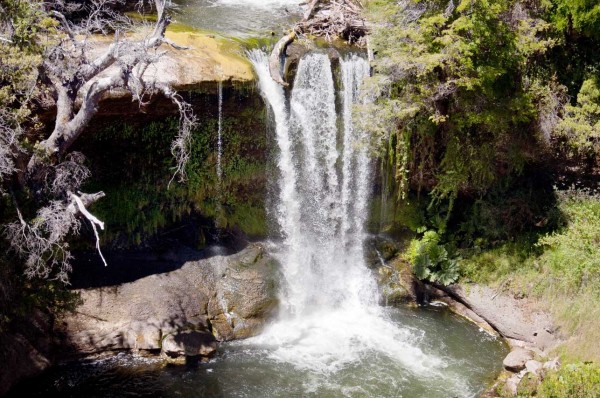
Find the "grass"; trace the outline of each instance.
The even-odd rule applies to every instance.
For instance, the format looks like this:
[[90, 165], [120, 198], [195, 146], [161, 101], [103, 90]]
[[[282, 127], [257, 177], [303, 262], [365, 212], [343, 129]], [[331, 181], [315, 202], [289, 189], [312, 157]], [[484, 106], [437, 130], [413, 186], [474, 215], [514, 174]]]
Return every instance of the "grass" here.
[[465, 279], [494, 286], [504, 286], [511, 291], [535, 299], [543, 309], [550, 311], [554, 316], [566, 340], [557, 350], [565, 362], [588, 361], [600, 361], [600, 347], [597, 343], [600, 338], [600, 309], [597, 304], [600, 299], [600, 197], [579, 192], [560, 193], [558, 206], [563, 215], [562, 225], [555, 232], [544, 235], [533, 241], [525, 239], [519, 242], [508, 243], [492, 249], [483, 249], [463, 254], [463, 259], [460, 264], [462, 277]]
[[[578, 365], [573, 364], [564, 366], [557, 371], [546, 374], [541, 384], [537, 389], [535, 396], [542, 398], [583, 398], [600, 397], [600, 365], [591, 363], [576, 364]], [[528, 394], [519, 396], [527, 397], [531, 395]]]

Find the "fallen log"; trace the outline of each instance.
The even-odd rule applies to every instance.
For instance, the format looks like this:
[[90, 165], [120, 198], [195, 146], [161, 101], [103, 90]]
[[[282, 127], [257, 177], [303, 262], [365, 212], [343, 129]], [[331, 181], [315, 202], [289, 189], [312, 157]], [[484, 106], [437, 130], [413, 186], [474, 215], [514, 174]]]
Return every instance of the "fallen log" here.
[[276, 44], [269, 58], [269, 69], [271, 76], [275, 82], [283, 86], [287, 86], [289, 85], [284, 79], [281, 72], [281, 59], [288, 45], [293, 42], [296, 37], [296, 33], [297, 32], [293, 31], [288, 34], [282, 37]]

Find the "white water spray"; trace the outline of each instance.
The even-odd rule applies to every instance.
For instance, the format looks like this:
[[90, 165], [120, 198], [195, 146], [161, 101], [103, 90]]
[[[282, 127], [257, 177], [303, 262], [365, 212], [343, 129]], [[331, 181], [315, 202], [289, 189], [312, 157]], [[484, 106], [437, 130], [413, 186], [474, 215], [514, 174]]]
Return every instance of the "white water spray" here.
[[368, 355], [383, 355], [401, 364], [414, 373], [431, 376], [443, 367], [443, 360], [426, 354], [416, 347], [418, 335], [391, 322], [377, 304], [378, 293], [374, 278], [365, 265], [363, 247], [370, 189], [371, 163], [368, 154], [368, 135], [354, 128], [352, 121], [352, 107], [358, 101], [361, 82], [370, 73], [367, 61], [356, 55], [341, 59], [342, 131], [338, 131], [338, 118], [335, 103], [336, 95], [331, 63], [325, 54], [308, 54], [301, 59], [288, 103], [283, 88], [277, 85], [269, 76], [267, 56], [258, 50], [249, 54], [258, 76], [261, 94], [273, 111], [279, 156], [279, 201], [277, 216], [283, 237], [283, 249], [279, 256], [285, 280], [282, 315], [262, 334], [249, 343], [269, 346], [272, 359], [292, 364], [298, 368], [324, 373], [336, 372], [346, 366], [359, 363]]

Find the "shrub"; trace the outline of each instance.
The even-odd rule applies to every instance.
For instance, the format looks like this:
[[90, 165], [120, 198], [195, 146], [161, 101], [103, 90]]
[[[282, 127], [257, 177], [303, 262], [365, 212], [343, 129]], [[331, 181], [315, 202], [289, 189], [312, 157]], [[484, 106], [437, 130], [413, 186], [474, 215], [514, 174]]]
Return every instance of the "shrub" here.
[[562, 398], [566, 397], [573, 398], [585, 398], [600, 397], [600, 365], [592, 363], [581, 363], [577, 364], [570, 364], [562, 367], [561, 369], [546, 376], [544, 380], [538, 388], [537, 396], [541, 398]]
[[413, 265], [413, 270], [417, 278], [447, 285], [456, 282], [459, 276], [459, 269], [457, 260], [449, 255], [448, 251], [444, 245], [440, 243], [440, 237], [438, 233], [434, 231], [426, 231], [420, 240], [413, 240], [409, 249], [409, 260]]

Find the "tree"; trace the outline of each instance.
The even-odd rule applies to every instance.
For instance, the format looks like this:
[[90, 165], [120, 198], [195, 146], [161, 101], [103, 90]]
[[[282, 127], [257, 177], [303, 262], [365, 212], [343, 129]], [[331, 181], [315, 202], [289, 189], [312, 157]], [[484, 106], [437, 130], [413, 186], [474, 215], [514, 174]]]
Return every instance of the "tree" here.
[[554, 22], [558, 28], [562, 30], [569, 35], [580, 34], [596, 38], [600, 38], [600, 4], [594, 0], [552, 0], [554, 8]]
[[[530, 9], [517, 1], [495, 0], [463, 1], [379, 1], [372, 4], [370, 18], [375, 22], [371, 42], [375, 52], [375, 77], [368, 83], [378, 101], [366, 105], [363, 114], [366, 120], [365, 127], [382, 136], [391, 130], [397, 141], [397, 177], [405, 192], [409, 187], [426, 189], [437, 200], [446, 199], [452, 202], [459, 194], [470, 196], [482, 194], [504, 177], [518, 172], [532, 156], [531, 147], [542, 148], [544, 137], [558, 120], [544, 113], [555, 112], [561, 105], [552, 100], [550, 90], [537, 72], [535, 61], [556, 43], [548, 33], [549, 24], [540, 18], [543, 10]], [[543, 124], [534, 123], [542, 116], [548, 123]]]
[[[165, 53], [159, 47], [164, 44], [182, 49], [163, 37], [170, 22], [169, 12], [170, 0], [154, 0], [153, 5], [157, 15], [155, 23], [142, 31], [135, 29], [131, 21], [113, 11], [113, 7], [124, 0], [92, 0], [83, 4], [76, 2], [57, 2], [50, 6], [43, 2], [2, 1], [2, 46], [7, 48], [8, 57], [1, 57], [2, 79], [11, 83], [0, 92], [2, 110], [0, 122], [0, 175], [3, 190], [10, 192], [17, 220], [7, 224], [4, 232], [11, 245], [25, 260], [25, 274], [30, 277], [53, 277], [67, 283], [71, 256], [67, 237], [79, 234], [82, 217], [89, 221], [96, 235], [99, 250], [97, 227], [103, 228], [103, 223], [86, 210], [87, 206], [105, 195], [101, 192], [90, 194], [79, 192], [81, 185], [90, 175], [82, 154], [68, 152], [71, 146], [83, 132], [95, 113], [104, 94], [113, 89], [127, 90], [142, 106], [149, 96], [160, 93], [173, 101], [180, 111], [179, 133], [172, 145], [172, 151], [176, 159], [175, 177], [185, 178], [185, 164], [189, 157], [188, 148], [191, 132], [196, 120], [191, 108], [171, 87], [156, 84], [145, 76], [145, 71]], [[49, 95], [56, 106], [56, 118], [51, 134], [31, 147], [27, 142], [32, 136], [30, 130], [27, 138], [24, 130], [35, 125], [35, 119], [30, 118], [29, 106], [33, 99], [42, 100]], [[32, 54], [28, 69], [22, 77], [17, 68], [10, 66], [23, 54]], [[94, 39], [94, 34], [113, 35], [112, 43], [105, 45]], [[18, 202], [24, 198], [27, 205], [24, 211]], [[42, 32], [46, 37], [46, 42], [40, 46]], [[139, 6], [144, 7], [144, 1], [138, 1]], [[17, 168], [17, 162], [27, 167]]]

